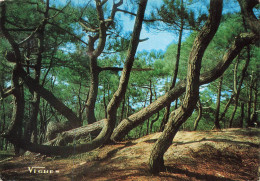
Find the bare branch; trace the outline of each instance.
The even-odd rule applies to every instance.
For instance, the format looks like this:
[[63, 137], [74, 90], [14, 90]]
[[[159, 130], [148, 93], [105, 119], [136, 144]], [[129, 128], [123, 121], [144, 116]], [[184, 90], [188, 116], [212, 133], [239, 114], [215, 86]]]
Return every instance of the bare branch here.
[[83, 28], [86, 32], [92, 32], [97, 33], [99, 30], [99, 28], [95, 28], [95, 29], [88, 27], [82, 20], [81, 18], [79, 21], [79, 23]]
[[69, 120], [69, 124], [75, 124], [70, 126], [72, 127], [76, 127], [73, 125], [78, 125], [80, 124], [80, 120], [79, 119], [74, 112], [70, 109], [58, 99], [54, 96], [52, 92], [49, 91], [42, 86], [37, 83], [37, 81], [36, 81], [28, 75], [27, 74], [23, 69], [20, 69], [19, 71], [19, 75], [24, 81], [27, 86], [31, 89], [36, 92], [42, 97], [52, 106], [59, 112]]
[[101, 6], [102, 6], [106, 3], [107, 3], [108, 0], [104, 0], [101, 2]]
[[102, 70], [100, 71], [107, 71], [105, 70], [114, 71], [121, 71], [124, 69], [121, 67], [104, 67], [100, 69]]
[[1, 90], [1, 95], [0, 100], [1, 100], [13, 94], [16, 89], [13, 87], [11, 88], [10, 88], [7, 90]]
[[[121, 67], [105, 67], [101, 68], [101, 71], [109, 70], [112, 71], [121, 71], [124, 69]], [[154, 69], [151, 68], [132, 68], [132, 71], [150, 71]]]
[[112, 23], [113, 21], [118, 8], [120, 6], [123, 4], [123, 0], [121, 0], [117, 3], [114, 3], [113, 6], [110, 17], [107, 21], [108, 22], [107, 27], [109, 27]]
[[25, 43], [34, 37], [35, 33], [36, 35], [37, 33], [40, 29], [41, 26], [43, 22], [43, 20], [39, 26], [38, 24], [38, 27], [26, 38], [17, 44], [20, 45], [21, 45]]
[[110, 122], [110, 126], [114, 126], [116, 117], [116, 112], [122, 100], [125, 95], [130, 76], [130, 75], [135, 58], [134, 58], [136, 53], [139, 42], [144, 16], [147, 3], [147, 0], [141, 0], [139, 4], [139, 6], [135, 22], [133, 33], [130, 42], [126, 59], [122, 73], [120, 78], [120, 82], [118, 88], [114, 94], [107, 107], [108, 121]]
[[[126, 14], [133, 15], [131, 16], [136, 16], [138, 15], [129, 11], [117, 8], [116, 11], [122, 12]], [[142, 21], [147, 22], [151, 22], [158, 21], [162, 21], [162, 19], [145, 19]]]
[[13, 31], [15, 32], [22, 31], [33, 31], [36, 29], [30, 28], [32, 29], [28, 28], [9, 28], [5, 30], [9, 31]]
[[[152, 115], [156, 113], [163, 108], [168, 104], [175, 100], [182, 95], [185, 91], [186, 85], [186, 81], [182, 80], [172, 89], [170, 90], [164, 95], [160, 97], [150, 105], [136, 113], [121, 121], [119, 125], [115, 128], [113, 133], [111, 137], [112, 140], [118, 141], [124, 137], [129, 131], [151, 117]], [[209, 83], [215, 80], [222, 75], [232, 62], [232, 61], [244, 47], [255, 42], [259, 40], [259, 36], [252, 33], [243, 33], [236, 38], [229, 50], [225, 53], [221, 62], [219, 62], [217, 66], [211, 70], [202, 74], [200, 78], [199, 84], [201, 85]]]
[[153, 68], [132, 68], [132, 71], [148, 71], [155, 70]]
[[146, 41], [150, 38], [147, 38], [143, 39], [139, 39], [139, 43], [142, 42]]
[[65, 29], [54, 23], [48, 22], [48, 24], [50, 24], [54, 26], [67, 33], [75, 38], [81, 42], [86, 45], [88, 45], [88, 43], [87, 43], [77, 36], [69, 31]]
[[104, 18], [104, 14], [100, 0], [96, 0], [96, 8], [98, 16], [99, 22], [99, 39], [97, 47], [94, 51], [93, 54], [94, 57], [98, 57], [102, 52], [104, 49], [106, 41], [106, 36], [107, 36], [106, 34], [107, 28], [105, 24]]
[[[26, 29], [30, 30], [31, 29], [31, 31], [34, 31], [37, 27], [32, 28], [25, 28], [21, 26], [17, 25], [17, 23], [12, 22], [6, 19], [6, 23], [8, 23], [13, 26], [18, 28], [19, 29]], [[8, 31], [9, 31], [9, 29], [5, 29]], [[11, 30], [10, 29], [10, 31], [11, 31]]]
[[[53, 16], [48, 18], [48, 19], [52, 19], [56, 17], [61, 13], [63, 13], [63, 10], [67, 7], [68, 7], [71, 2], [68, 2], [62, 9], [53, 15]], [[47, 6], [46, 10], [45, 15], [46, 13], [47, 12], [48, 12], [50, 8], [49, 6], [49, 2], [47, 2]]]

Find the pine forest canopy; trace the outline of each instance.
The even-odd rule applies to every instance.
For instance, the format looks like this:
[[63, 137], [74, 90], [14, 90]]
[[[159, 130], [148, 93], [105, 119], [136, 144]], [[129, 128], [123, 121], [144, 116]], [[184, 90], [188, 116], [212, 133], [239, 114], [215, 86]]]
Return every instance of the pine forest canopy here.
[[[194, 0], [164, 0], [159, 3], [151, 0], [95, 0], [60, 3], [50, 0], [43, 1], [31, 0], [21, 0], [17, 1], [0, 1], [0, 44], [0, 96], [1, 106], [0, 111], [1, 149], [13, 145], [16, 153], [26, 150], [48, 155], [58, 155], [62, 156], [90, 151], [104, 144], [130, 138], [137, 138], [155, 132], [162, 131], [161, 137], [154, 144], [150, 157], [149, 165], [151, 173], [158, 173], [165, 169], [163, 157], [178, 130], [205, 130], [238, 127], [249, 127], [259, 123], [257, 117], [259, 110], [258, 90], [259, 64], [260, 57], [259, 44], [260, 27], [259, 18], [259, 1], [255, 0], [206, 0], [202, 2]], [[169, 34], [166, 38], [173, 43], [164, 51], [155, 49], [162, 46], [165, 33]], [[157, 42], [154, 50], [144, 50], [148, 42]], [[131, 17], [132, 31], [128, 31], [127, 17]], [[78, 140], [75, 147], [71, 144], [74, 139]], [[156, 36], [148, 36], [157, 31]], [[157, 41], [150, 41], [151, 37]]]

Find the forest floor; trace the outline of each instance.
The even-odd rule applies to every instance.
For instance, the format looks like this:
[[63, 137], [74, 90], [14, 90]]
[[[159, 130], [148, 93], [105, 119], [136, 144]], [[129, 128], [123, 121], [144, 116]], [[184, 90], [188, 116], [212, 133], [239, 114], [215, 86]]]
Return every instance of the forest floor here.
[[[260, 129], [254, 128], [248, 129], [227, 129], [220, 131], [180, 131], [174, 139], [173, 143], [166, 153], [164, 158], [167, 171], [163, 172], [156, 176], [151, 175], [148, 171], [148, 163], [149, 157], [153, 144], [159, 137], [161, 133], [156, 133], [134, 140], [127, 141], [102, 147], [87, 153], [75, 155], [68, 158], [46, 157], [38, 154], [32, 154], [25, 156], [16, 157], [0, 158], [0, 180], [13, 180], [11, 181], [30, 180], [72, 180], [79, 181], [84, 180], [88, 181], [95, 180], [107, 180], [158, 181], [176, 180], [177, 181], [190, 181], [204, 180], [212, 181], [217, 180], [221, 181], [238, 180], [245, 181], [260, 180], [259, 170], [260, 144]], [[35, 173], [28, 170], [34, 167], [45, 167], [37, 170], [51, 170], [55, 173]]]

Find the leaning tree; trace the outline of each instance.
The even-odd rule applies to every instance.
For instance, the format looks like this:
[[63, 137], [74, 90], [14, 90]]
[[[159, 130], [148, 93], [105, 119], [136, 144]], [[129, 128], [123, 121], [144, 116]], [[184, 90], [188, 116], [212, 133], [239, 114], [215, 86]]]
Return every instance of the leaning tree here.
[[193, 45], [189, 58], [187, 73], [187, 79], [185, 95], [183, 102], [179, 108], [172, 112], [164, 130], [159, 138], [154, 145], [150, 157], [149, 163], [151, 172], [154, 173], [158, 173], [165, 169], [164, 166], [163, 156], [164, 154], [170, 146], [174, 137], [182, 124], [190, 117], [194, 109], [199, 98], [199, 83], [201, 64], [202, 58], [205, 51], [210, 42], [214, 36], [217, 30], [220, 23], [222, 8], [223, 0], [211, 0], [208, 20], [204, 26], [195, 39]]
[[[98, 136], [93, 140], [85, 144], [76, 146], [77, 147], [69, 146], [64, 147], [60, 146], [56, 146], [38, 145], [22, 138], [16, 134], [19, 127], [21, 126], [24, 114], [24, 104], [23, 89], [21, 89], [20, 80], [31, 90], [35, 92], [48, 102], [49, 104], [72, 123], [77, 124], [80, 120], [71, 109], [70, 109], [48, 90], [38, 83], [37, 79], [32, 78], [23, 68], [23, 60], [20, 49], [20, 44], [16, 42], [13, 36], [6, 27], [6, 23], [8, 22], [8, 18], [6, 15], [6, 11], [8, 7], [8, 2], [1, 2], [1, 31], [10, 44], [12, 48], [11, 54], [6, 57], [7, 59], [15, 64], [12, 75], [12, 87], [4, 94], [12, 94], [14, 97], [14, 103], [12, 121], [8, 129], [2, 135], [15, 145], [30, 151], [53, 155], [67, 155], [75, 152], [85, 152], [98, 147], [108, 141], [115, 127], [117, 110], [125, 94], [138, 45], [140, 41], [139, 37], [140, 37], [147, 0], [141, 0], [138, 5], [138, 9], [132, 36], [129, 44], [126, 58], [118, 87], [107, 107], [107, 118], [103, 119], [102, 129]], [[95, 31], [98, 30], [98, 33], [93, 36], [89, 36], [88, 51], [89, 56], [92, 61], [90, 61], [95, 66], [93, 67], [98, 69], [101, 67], [96, 67], [96, 59], [101, 54], [104, 49], [108, 28], [113, 23], [113, 18], [118, 10], [117, 8], [124, 2], [121, 0], [113, 5], [111, 16], [107, 19], [104, 18], [103, 10], [104, 6], [107, 1], [96, 0], [96, 8], [99, 26]], [[41, 28], [51, 17], [45, 17], [39, 26]], [[47, 16], [50, 8], [49, 1], [47, 1], [46, 10], [46, 16]], [[90, 72], [94, 73], [98, 70], [92, 70], [91, 68]], [[98, 40], [97, 47], [96, 44], [97, 39]], [[38, 32], [38, 29], [33, 30]], [[95, 83], [95, 89], [97, 88]], [[85, 27], [83, 28], [89, 30]]]
[[[11, 88], [1, 94], [1, 96], [13, 95], [13, 114], [11, 123], [9, 127], [2, 136], [14, 144], [29, 151], [50, 155], [66, 155], [75, 153], [86, 152], [94, 149], [109, 141], [119, 141], [124, 138], [128, 132], [148, 119], [180, 96], [185, 92], [185, 97], [181, 106], [171, 114], [167, 124], [161, 136], [156, 143], [152, 152], [150, 159], [150, 168], [153, 173], [157, 173], [164, 168], [163, 159], [163, 154], [168, 148], [174, 136], [183, 122], [190, 116], [196, 104], [199, 93], [199, 86], [214, 81], [222, 75], [243, 48], [259, 39], [259, 31], [260, 27], [258, 19], [254, 15], [253, 9], [259, 2], [256, 0], [238, 0], [241, 8], [241, 11], [252, 32], [238, 34], [223, 56], [222, 60], [212, 69], [200, 75], [201, 60], [203, 56], [204, 52], [217, 30], [221, 16], [222, 0], [211, 0], [210, 14], [206, 23], [195, 40], [189, 59], [187, 79], [179, 81], [173, 88], [146, 107], [124, 119], [115, 128], [116, 118], [116, 113], [126, 91], [136, 52], [140, 39], [140, 34], [142, 27], [147, 0], [139, 0], [134, 27], [120, 79], [118, 87], [110, 101], [107, 107], [107, 117], [92, 124], [67, 131], [61, 134], [61, 139], [74, 137], [76, 132], [78, 137], [96, 130], [101, 130], [98, 136], [90, 142], [75, 146], [61, 146], [39, 145], [19, 137], [18, 131], [23, 119], [24, 113], [24, 99], [23, 92], [26, 87], [46, 101], [58, 112], [73, 124], [77, 124], [80, 120], [73, 111], [69, 108], [50, 91], [39, 83], [37, 77], [33, 78], [24, 68], [24, 64], [20, 49], [20, 44], [16, 42], [14, 35], [6, 26], [8, 19], [6, 13], [8, 9], [8, 1], [1, 2], [1, 22], [0, 26], [2, 35], [9, 43], [12, 51], [6, 58], [14, 64], [12, 72]], [[113, 5], [111, 18], [105, 19], [103, 9], [107, 0], [104, 1], [96, 0], [97, 25], [96, 29], [89, 29], [85, 26], [85, 30], [92, 32], [89, 38], [88, 51], [89, 56], [92, 61], [93, 67], [89, 69], [93, 76], [99, 73], [94, 71], [100, 71], [96, 61], [98, 56], [103, 52], [106, 41], [108, 28], [113, 20], [113, 13], [119, 11], [118, 7], [123, 1], [121, 0]], [[95, 98], [97, 81], [93, 79], [93, 93]], [[51, 17], [45, 17], [40, 23], [39, 27], [43, 26], [45, 21], [49, 21]], [[50, 8], [46, 0], [45, 13]], [[38, 28], [32, 31], [39, 31]], [[154, 163], [159, 163], [157, 167]], [[80, 21], [84, 26], [84, 22]]]

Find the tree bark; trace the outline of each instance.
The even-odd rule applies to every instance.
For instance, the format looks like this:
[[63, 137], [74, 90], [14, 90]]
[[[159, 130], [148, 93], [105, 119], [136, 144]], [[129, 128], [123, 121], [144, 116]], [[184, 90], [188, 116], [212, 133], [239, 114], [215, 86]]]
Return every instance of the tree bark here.
[[[3, 113], [2, 113], [1, 117], [1, 121], [0, 130], [2, 134], [6, 128], [5, 129], [6, 123], [6, 117], [5, 110], [6, 112], [5, 107], [5, 102], [2, 98], [2, 100], [0, 100], [0, 102], [2, 106], [2, 108], [1, 108]], [[1, 140], [1, 150], [3, 150], [4, 146], [4, 141], [6, 140], [2, 139]]]
[[[31, 116], [29, 120], [26, 125], [27, 129], [25, 129], [25, 138], [28, 142], [32, 138], [33, 143], [37, 143], [37, 134], [38, 136], [37, 129], [37, 119], [39, 111], [40, 99], [40, 95], [36, 92], [32, 90], [30, 90], [31, 93], [33, 97], [32, 100], [31, 105], [32, 103], [32, 111]], [[37, 55], [37, 59], [36, 64], [34, 70], [35, 82], [36, 80], [37, 84], [40, 84], [41, 69], [42, 61], [42, 55], [44, 51], [44, 41], [45, 27], [47, 23], [48, 14], [49, 10], [49, 0], [47, 0], [46, 3], [46, 9], [44, 13], [44, 20], [41, 27], [38, 31], [39, 41], [39, 51]], [[29, 70], [28, 73], [29, 75]], [[33, 134], [33, 139], [32, 137]]]
[[[1, 117], [0, 128], [0, 132], [3, 133], [6, 128], [6, 116], [5, 101], [4, 99], [0, 99], [0, 103], [1, 107], [0, 109], [2, 112]], [[3, 92], [2, 89], [3, 91], [4, 80], [4, 76], [2, 73], [0, 76], [1, 76], [0, 79], [1, 83], [0, 81], [0, 96], [2, 97]], [[5, 139], [1, 139], [1, 147], [0, 149], [3, 150], [4, 148], [4, 143]]]
[[[96, 6], [97, 14], [99, 22], [98, 34], [93, 37], [89, 35], [89, 40], [88, 44], [89, 47], [87, 53], [90, 59], [90, 76], [91, 74], [90, 81], [90, 85], [89, 94], [88, 98], [86, 102], [86, 115], [88, 123], [89, 124], [96, 122], [95, 111], [95, 105], [98, 93], [99, 79], [99, 74], [102, 69], [97, 65], [97, 59], [103, 51], [105, 47], [107, 34], [107, 31], [110, 25], [111, 25], [118, 7], [124, 2], [122, 0], [117, 3], [114, 3], [113, 6], [110, 17], [110, 22], [106, 24], [106, 22], [104, 18], [104, 13], [102, 7], [106, 2], [106, 1], [102, 2], [99, 0], [95, 0], [96, 2]], [[94, 48], [95, 43], [97, 39], [99, 40], [96, 48]]]
[[189, 60], [187, 76], [187, 83], [185, 96], [182, 105], [176, 110], [172, 112], [169, 120], [163, 132], [153, 147], [150, 157], [149, 162], [150, 170], [153, 174], [157, 174], [161, 171], [165, 170], [163, 156], [171, 144], [174, 137], [181, 125], [189, 118], [193, 111], [196, 105], [197, 101], [199, 97], [199, 80], [201, 65], [201, 61], [204, 53], [208, 45], [214, 36], [218, 28], [220, 22], [222, 11], [222, 5], [223, 1], [219, 0], [211, 0], [210, 5], [210, 14], [208, 19], [205, 25], [199, 33], [194, 41], [191, 53], [190, 52]]
[[198, 124], [202, 116], [202, 106], [199, 98], [197, 105], [198, 109], [198, 115], [194, 123], [194, 131], [196, 131], [198, 126]]
[[[127, 118], [121, 121], [117, 127], [115, 128], [110, 140], [119, 141], [127, 135], [130, 130], [136, 127], [142, 123], [151, 116], [159, 111], [164, 108], [167, 103], [172, 101], [181, 96], [185, 89], [186, 84], [185, 81], [180, 81], [176, 86], [176, 87], [167, 92], [165, 95], [160, 97], [150, 105], [136, 113], [133, 114]], [[232, 61], [238, 54], [242, 48], [258, 39], [258, 37], [253, 34], [249, 33], [250, 34], [243, 34], [237, 37], [234, 43], [223, 57], [223, 59], [216, 67], [200, 76], [200, 80], [199, 84], [201, 85], [206, 84], [210, 82], [215, 80], [222, 75], [224, 71], [228, 68]], [[223, 120], [223, 112], [220, 119]], [[129, 103], [127, 112], [129, 112]], [[231, 100], [233, 96], [232, 94]]]
[[247, 127], [252, 127], [254, 126], [251, 119], [251, 113], [252, 99], [253, 83], [253, 73], [252, 71], [251, 79], [249, 87], [249, 92], [248, 97], [249, 101], [248, 99], [247, 110]]
[[67, 125], [69, 125], [70, 129], [80, 126], [81, 122], [80, 120], [72, 110], [70, 109], [58, 99], [49, 91], [42, 86], [40, 85], [32, 78], [21, 68], [19, 71], [19, 75], [27, 86], [31, 89], [36, 92], [43, 98], [54, 108], [61, 114], [65, 117], [66, 117], [68, 121], [69, 121]]
[[235, 99], [234, 108], [229, 121], [229, 128], [233, 127], [232, 126], [234, 117], [237, 109], [239, 98], [240, 93], [242, 86], [244, 78], [245, 78], [247, 69], [249, 65], [250, 59], [250, 49], [248, 45], [247, 49], [248, 47], [248, 56], [246, 60], [245, 64], [243, 68], [241, 78], [238, 86], [237, 88], [235, 84], [234, 86], [235, 94]]
[[241, 115], [239, 125], [240, 128], [243, 128], [244, 116], [244, 104], [242, 101], [241, 106]]
[[146, 9], [147, 0], [140, 0], [137, 15], [135, 21], [134, 29], [128, 50], [125, 64], [121, 75], [119, 84], [118, 88], [114, 94], [108, 105], [107, 112], [107, 117], [108, 115], [107, 122], [108, 126], [107, 135], [110, 137], [114, 128], [116, 122], [116, 118], [117, 110], [126, 92], [130, 75], [134, 60], [135, 55], [139, 42], [140, 35], [142, 27], [142, 23], [144, 18], [145, 9]]
[[[112, 140], [117, 141], [122, 140], [129, 131], [137, 126], [153, 115], [180, 96], [182, 95], [185, 90], [186, 85], [186, 81], [182, 80], [172, 89], [170, 90], [164, 95], [160, 97], [150, 105], [136, 113], [121, 121], [119, 125], [115, 129], [111, 137]], [[224, 55], [222, 61], [220, 61], [216, 67], [209, 71], [202, 74], [200, 77], [199, 85], [206, 84], [215, 80], [222, 75], [232, 62], [232, 61], [245, 46], [252, 43], [260, 38], [252, 33], [242, 33], [242, 34], [237, 36], [237, 37], [229, 49]]]
[[85, 137], [91, 135], [92, 133], [96, 134], [96, 132], [102, 130], [102, 128], [104, 124], [104, 120], [100, 120], [100, 121], [95, 122], [91, 124], [77, 128], [67, 131], [61, 133], [53, 139], [48, 141], [49, 142], [44, 143], [44, 145], [62, 146], [64, 146], [68, 144], [68, 143], [72, 143], [75, 140], [77, 140], [83, 137]]
[[[104, 88], [103, 93], [103, 101], [105, 113], [105, 118], [107, 118], [107, 113], [106, 110], [107, 108], [106, 97], [105, 91], [106, 92], [105, 86], [106, 87], [104, 82], [104, 86], [103, 84]], [[122, 112], [123, 112], [124, 107], [124, 103], [123, 105]]]
[[256, 77], [254, 80], [254, 95], [253, 110], [253, 115], [251, 115], [256, 117], [251, 121], [255, 122], [259, 121], [257, 119], [257, 106], [258, 100], [257, 102], [258, 96], [257, 98], [258, 95], [257, 82], [258, 84], [257, 79]]
[[[153, 97], [152, 88], [152, 82], [150, 79], [149, 84], [149, 89], [150, 97], [149, 102], [151, 105]], [[146, 133], [147, 136], [149, 133], [149, 128], [150, 120], [148, 118], [147, 122]]]
[[6, 20], [6, 3], [2, 2], [1, 14], [0, 23], [0, 28], [2, 33], [6, 39], [7, 39], [11, 46], [13, 50], [12, 54], [15, 56], [12, 56], [13, 60], [10, 60], [15, 63], [15, 64], [12, 71], [12, 75], [11, 84], [13, 99], [13, 110], [12, 114], [11, 123], [9, 124], [9, 128], [4, 132], [1, 134], [6, 137], [15, 137], [19, 136], [21, 137], [23, 135], [17, 135], [22, 133], [22, 126], [24, 115], [24, 106], [25, 108], [24, 93], [23, 86], [20, 85], [19, 76], [19, 68], [20, 70], [22, 66], [21, 63], [21, 55], [18, 44], [17, 44], [7, 30], [5, 26]]
[[217, 101], [215, 116], [215, 127], [218, 131], [219, 130], [221, 129], [220, 125], [219, 121], [220, 122], [219, 116], [220, 106], [221, 93], [223, 80], [223, 76], [222, 76], [219, 81], [218, 90]]
[[[106, 142], [110, 137], [112, 133], [115, 123], [116, 113], [117, 109], [121, 102], [122, 98], [125, 94], [129, 78], [135, 55], [139, 41], [140, 34], [142, 27], [143, 20], [147, 2], [147, 0], [140, 0], [139, 6], [136, 19], [133, 33], [132, 38], [129, 45], [128, 53], [123, 71], [120, 79], [120, 83], [118, 89], [113, 96], [108, 106], [107, 112], [108, 114], [108, 118], [103, 120], [103, 126], [101, 131], [97, 137], [93, 140], [84, 144], [79, 145], [75, 146], [56, 146], [40, 145], [29, 142], [27, 142], [23, 139], [18, 137], [8, 137], [9, 141], [18, 146], [30, 151], [40, 153], [47, 155], [62, 155], [62, 156], [85, 152], [90, 151], [100, 146]], [[41, 86], [38, 85], [33, 79], [26, 75], [26, 72], [22, 68], [19, 70], [19, 74], [29, 87], [33, 88], [33, 90], [38, 92], [42, 94], [48, 102], [53, 102], [52, 98], [58, 101], [52, 94]], [[52, 106], [62, 111], [56, 104]], [[94, 54], [99, 54], [95, 49]], [[63, 112], [62, 115], [67, 114]], [[12, 127], [16, 126], [15, 123]], [[51, 98], [47, 96], [47, 95], [51, 96]], [[62, 106], [64, 104], [59, 104]]]
[[259, 0], [237, 0], [239, 3], [241, 8], [241, 12], [244, 18], [246, 23], [251, 30], [253, 32], [257, 35], [259, 36], [260, 34], [260, 23], [258, 19], [256, 17], [253, 11], [253, 9], [258, 3], [259, 5]]
[[160, 115], [158, 111], [156, 118], [151, 121], [150, 128], [150, 133], [152, 133], [153, 124], [159, 119], [159, 115]]
[[90, 59], [90, 76], [91, 74], [90, 83], [91, 81], [90, 85], [87, 102], [86, 103], [86, 116], [88, 123], [88, 124], [92, 124], [92, 123], [96, 122], [95, 111], [95, 105], [98, 93], [99, 79], [100, 68], [97, 65], [97, 58], [93, 56], [91, 56]]
[[224, 110], [221, 115], [219, 119], [222, 120], [224, 120], [224, 129], [226, 126], [225, 122], [226, 122], [224, 118], [227, 111], [235, 95], [234, 91], [233, 93], [229, 99], [226, 105], [225, 106]]
[[[7, 130], [0, 135], [8, 139], [12, 138], [21, 137], [22, 137], [22, 126], [23, 124], [25, 103], [24, 98], [24, 93], [23, 88], [19, 86], [19, 79], [18, 70], [17, 70], [19, 65], [16, 65], [13, 70], [12, 77], [12, 87], [14, 87], [13, 98], [13, 108], [12, 119], [10, 124]], [[14, 145], [15, 147], [15, 154], [19, 154], [19, 151], [21, 147], [18, 145]]]
[[[174, 88], [176, 84], [178, 74], [179, 66], [180, 56], [181, 50], [181, 46], [183, 30], [184, 25], [183, 18], [182, 16], [181, 19], [181, 23], [179, 32], [178, 43], [177, 49], [176, 60], [175, 65], [173, 78], [172, 83], [170, 89]], [[165, 109], [165, 115], [160, 127], [160, 130], [163, 131], [164, 127], [168, 120], [169, 119], [170, 109], [171, 104], [168, 104]], [[181, 7], [183, 10], [183, 0], [181, 2]], [[177, 98], [176, 100], [176, 106], [177, 104]], [[177, 106], [174, 107], [177, 109]]]

